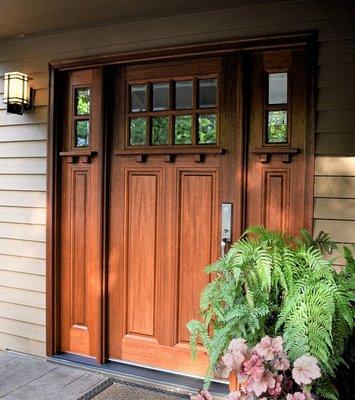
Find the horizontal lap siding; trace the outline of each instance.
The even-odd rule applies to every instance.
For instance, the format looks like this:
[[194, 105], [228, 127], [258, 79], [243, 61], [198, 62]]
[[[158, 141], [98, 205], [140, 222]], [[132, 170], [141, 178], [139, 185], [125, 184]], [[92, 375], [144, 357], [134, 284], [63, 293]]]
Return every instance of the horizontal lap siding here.
[[0, 348], [7, 348], [37, 355], [45, 355], [45, 269], [46, 211], [45, 207], [46, 173], [47, 100], [48, 73], [33, 74], [31, 85], [37, 88], [34, 112], [19, 116], [7, 114], [2, 99], [4, 94], [0, 92]]
[[47, 102], [48, 94], [48, 61], [55, 59], [71, 58], [165, 46], [223, 39], [243, 38], [306, 31], [317, 31], [319, 42], [317, 90], [315, 192], [314, 229], [316, 233], [322, 230], [329, 231], [338, 243], [355, 242], [355, 27], [354, 20], [355, 10], [345, 1], [339, 1], [336, 8], [332, 1], [298, 1], [270, 2], [256, 6], [209, 12], [199, 14], [99, 27], [63, 34], [58, 34], [36, 39], [26, 38], [15, 43], [0, 44], [0, 75], [13, 69], [25, 72], [32, 76], [31, 86], [37, 89], [35, 99], [35, 111], [21, 116], [7, 115], [3, 102], [3, 86], [0, 78], [0, 348], [8, 348], [32, 354], [44, 355], [45, 346], [45, 227]]

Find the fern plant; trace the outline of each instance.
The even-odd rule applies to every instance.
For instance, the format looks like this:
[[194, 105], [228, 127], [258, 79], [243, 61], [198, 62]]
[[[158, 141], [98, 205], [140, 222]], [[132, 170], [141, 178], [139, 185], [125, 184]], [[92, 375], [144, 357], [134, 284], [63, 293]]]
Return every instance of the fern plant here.
[[305, 354], [310, 354], [318, 359], [324, 376], [318, 390], [322, 397], [330, 399], [337, 398], [329, 383], [335, 375], [338, 365], [343, 362], [342, 356], [346, 342], [354, 326], [355, 315], [353, 306], [355, 289], [355, 261], [349, 248], [344, 248], [347, 264], [340, 273], [336, 273], [332, 267], [332, 261], [326, 260], [323, 253], [331, 253], [335, 247], [327, 234], [322, 233], [315, 239], [305, 230], [301, 230], [301, 239], [291, 237], [257, 226], [247, 230], [239, 241], [234, 244], [226, 255], [207, 267], [205, 271], [214, 277], [201, 293], [200, 304], [201, 320], [192, 320], [187, 325], [190, 332], [190, 340], [193, 356], [196, 354], [198, 340], [202, 342], [209, 356], [210, 363], [204, 387], [208, 387], [215, 368], [221, 356], [232, 339], [237, 337], [246, 339], [249, 344], [253, 345], [266, 335], [273, 336], [282, 334], [286, 348], [291, 361]]

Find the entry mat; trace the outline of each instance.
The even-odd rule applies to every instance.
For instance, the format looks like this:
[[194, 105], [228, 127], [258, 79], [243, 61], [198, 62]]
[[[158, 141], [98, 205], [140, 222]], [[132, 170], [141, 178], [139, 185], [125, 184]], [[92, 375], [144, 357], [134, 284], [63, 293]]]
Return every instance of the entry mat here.
[[79, 400], [108, 400], [106, 399], [115, 400], [179, 400], [190, 399], [189, 395], [182, 394], [158, 388], [153, 387], [143, 384], [130, 382], [117, 379], [109, 378], [78, 399]]

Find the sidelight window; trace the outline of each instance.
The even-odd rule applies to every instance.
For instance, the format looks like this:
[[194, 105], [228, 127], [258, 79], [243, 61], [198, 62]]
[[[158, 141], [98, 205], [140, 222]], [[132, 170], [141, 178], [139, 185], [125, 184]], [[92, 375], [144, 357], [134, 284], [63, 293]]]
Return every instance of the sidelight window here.
[[288, 133], [288, 74], [284, 71], [279, 73], [271, 73], [267, 74], [267, 99], [265, 107], [266, 109], [266, 134], [265, 140], [266, 144], [286, 144], [289, 142]]
[[75, 88], [74, 93], [74, 147], [81, 148], [88, 148], [90, 145], [90, 123], [91, 101], [91, 90], [88, 86], [84, 88]]

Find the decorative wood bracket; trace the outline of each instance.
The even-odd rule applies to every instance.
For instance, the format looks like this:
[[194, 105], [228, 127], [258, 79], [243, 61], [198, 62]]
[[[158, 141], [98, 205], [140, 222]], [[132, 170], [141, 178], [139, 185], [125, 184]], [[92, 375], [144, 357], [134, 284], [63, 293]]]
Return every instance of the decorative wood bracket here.
[[291, 161], [291, 157], [299, 152], [299, 148], [277, 147], [264, 147], [262, 148], [256, 148], [251, 150], [251, 153], [260, 156], [260, 162], [263, 163], [267, 163], [270, 161], [270, 157], [274, 155], [280, 155], [281, 157], [281, 161], [284, 163], [290, 163]]
[[78, 160], [83, 163], [91, 163], [91, 158], [97, 154], [97, 152], [96, 151], [86, 150], [85, 151], [81, 150], [74, 150], [72, 151], [65, 152], [61, 152], [58, 154], [62, 157], [66, 157], [69, 164], [70, 163], [76, 163]]
[[225, 150], [219, 147], [206, 147], [202, 146], [188, 147], [165, 147], [165, 148], [161, 146], [157, 147], [132, 148], [116, 151], [113, 153], [116, 155], [121, 155], [126, 156], [130, 155], [136, 157], [136, 162], [144, 163], [150, 155], [164, 155], [164, 162], [169, 163], [174, 162], [176, 157], [182, 155], [192, 155], [195, 163], [200, 163], [204, 162], [206, 155], [215, 155], [224, 154]]

